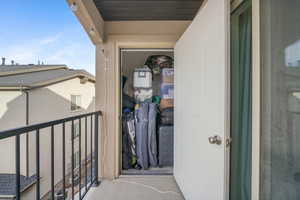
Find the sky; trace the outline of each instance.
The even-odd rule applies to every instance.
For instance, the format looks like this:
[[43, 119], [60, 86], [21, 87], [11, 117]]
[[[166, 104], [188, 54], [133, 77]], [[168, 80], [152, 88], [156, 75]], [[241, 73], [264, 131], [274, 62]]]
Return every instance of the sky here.
[[46, 64], [65, 64], [71, 68], [78, 69], [84, 69], [95, 75], [95, 48], [81, 25], [67, 4], [66, 0], [9, 0], [7, 1], [1, 1], [0, 8], [0, 57], [6, 57], [7, 63], [11, 63], [12, 60], [19, 64], [36, 64], [40, 61]]

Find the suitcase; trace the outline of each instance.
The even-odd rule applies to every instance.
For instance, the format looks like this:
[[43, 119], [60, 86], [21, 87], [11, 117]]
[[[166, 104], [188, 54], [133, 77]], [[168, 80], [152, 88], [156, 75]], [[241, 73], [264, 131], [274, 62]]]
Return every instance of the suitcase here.
[[159, 163], [159, 167], [173, 166], [174, 160], [174, 130], [173, 126], [161, 126], [160, 125], [158, 134], [159, 152], [158, 157]]

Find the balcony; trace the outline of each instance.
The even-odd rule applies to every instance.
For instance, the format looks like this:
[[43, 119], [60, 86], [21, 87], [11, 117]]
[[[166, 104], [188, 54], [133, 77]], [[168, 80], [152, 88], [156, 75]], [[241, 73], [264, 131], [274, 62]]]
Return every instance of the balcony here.
[[[13, 139], [15, 143], [15, 153], [14, 157], [15, 163], [15, 173], [3, 174], [0, 175], [0, 189], [2, 193], [0, 199], [15, 199], [19, 200], [28, 199], [59, 200], [70, 199], [83, 200], [81, 199], [92, 200], [102, 199], [109, 200], [122, 200], [126, 199], [137, 200], [143, 199], [144, 200], [152, 199], [159, 200], [180, 200], [184, 199], [177, 185], [173, 176], [122, 176], [115, 180], [104, 180], [100, 183], [98, 172], [99, 172], [99, 137], [102, 113], [99, 111], [61, 119], [0, 132], [0, 141]], [[22, 150], [21, 137], [28, 134], [35, 139], [35, 155], [30, 156], [34, 159], [35, 166], [31, 176], [25, 176], [22, 172]], [[48, 169], [41, 168], [42, 159], [41, 154], [48, 149], [46, 146], [41, 145], [45, 134], [49, 135], [50, 153], [49, 157], [50, 165]], [[67, 162], [68, 149], [71, 149], [71, 154], [75, 155], [75, 145], [78, 141], [78, 147], [79, 157], [72, 156], [70, 165]], [[79, 136], [76, 137], [74, 124], [79, 122]], [[70, 143], [66, 138], [71, 137]]]

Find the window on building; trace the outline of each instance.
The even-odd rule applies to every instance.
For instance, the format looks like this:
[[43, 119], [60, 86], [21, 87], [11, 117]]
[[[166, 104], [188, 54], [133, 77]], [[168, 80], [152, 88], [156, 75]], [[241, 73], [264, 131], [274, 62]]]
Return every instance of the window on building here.
[[71, 110], [73, 111], [81, 109], [81, 95], [71, 95]]
[[80, 126], [79, 128], [79, 123], [74, 123], [73, 137], [75, 140], [78, 136], [79, 138]]

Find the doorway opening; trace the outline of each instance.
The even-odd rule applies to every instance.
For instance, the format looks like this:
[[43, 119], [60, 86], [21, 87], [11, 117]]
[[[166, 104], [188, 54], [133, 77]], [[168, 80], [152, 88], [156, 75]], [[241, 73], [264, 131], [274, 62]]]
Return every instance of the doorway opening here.
[[173, 175], [174, 145], [174, 118], [173, 114], [174, 110], [174, 61], [173, 63], [174, 54], [173, 49], [120, 49], [120, 61], [121, 103], [120, 107], [121, 119], [120, 128], [121, 146], [120, 150], [121, 175]]
[[252, 145], [252, 17], [251, 0], [241, 3], [238, 8], [233, 11], [231, 15], [231, 132], [231, 137], [232, 141], [230, 151], [230, 200], [251, 200], [251, 181]]

